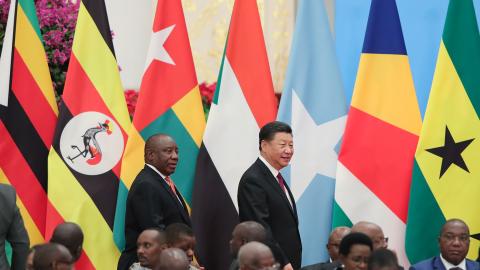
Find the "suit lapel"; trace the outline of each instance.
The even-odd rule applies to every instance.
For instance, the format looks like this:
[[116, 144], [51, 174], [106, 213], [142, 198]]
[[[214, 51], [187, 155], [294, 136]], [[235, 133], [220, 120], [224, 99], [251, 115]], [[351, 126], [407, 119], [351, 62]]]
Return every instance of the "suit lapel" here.
[[444, 265], [441, 260], [440, 256], [435, 256], [432, 262], [433, 269], [440, 270], [446, 270]]
[[274, 177], [272, 173], [263, 162], [258, 157], [256, 161], [256, 162], [262, 173], [265, 177], [264, 177], [266, 181], [272, 188], [276, 192], [280, 194], [283, 199], [284, 202], [290, 210], [291, 213], [297, 222], [298, 224], [298, 219], [296, 213], [295, 205], [294, 201], [293, 196], [287, 184], [285, 182], [285, 187], [286, 187], [290, 197], [292, 200], [292, 204], [290, 204], [290, 202], [287, 197], [285, 193], [281, 188], [276, 177]]

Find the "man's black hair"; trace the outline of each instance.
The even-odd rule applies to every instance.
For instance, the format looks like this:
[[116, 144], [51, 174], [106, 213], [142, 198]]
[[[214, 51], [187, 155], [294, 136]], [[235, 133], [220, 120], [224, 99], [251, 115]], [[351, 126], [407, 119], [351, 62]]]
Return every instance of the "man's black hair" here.
[[259, 134], [259, 150], [261, 150], [261, 142], [264, 141], [271, 141], [274, 137], [276, 133], [285, 133], [292, 134], [292, 130], [290, 126], [287, 124], [283, 122], [278, 121], [274, 121], [268, 123], [261, 128]]

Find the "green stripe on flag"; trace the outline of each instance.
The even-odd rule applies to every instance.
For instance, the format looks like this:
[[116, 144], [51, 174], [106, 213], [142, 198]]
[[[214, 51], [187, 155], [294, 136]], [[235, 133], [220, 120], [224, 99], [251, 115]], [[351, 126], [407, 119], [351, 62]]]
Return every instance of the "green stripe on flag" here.
[[9, 265], [11, 265], [12, 249], [10, 244], [7, 240], [5, 243], [5, 247], [6, 255]]
[[438, 238], [441, 228], [446, 220], [425, 179], [416, 160], [413, 167], [413, 174], [410, 195], [409, 205], [414, 207], [409, 207], [406, 232], [406, 241], [405, 243], [407, 255], [412, 265], [427, 258], [438, 255], [439, 251], [438, 242]]
[[480, 91], [477, 90], [480, 83], [480, 76], [478, 76], [478, 70], [480, 66], [480, 37], [474, 7], [472, 1], [450, 1], [448, 12], [442, 39], [458, 74], [471, 101], [478, 115], [480, 115]]
[[120, 251], [123, 251], [125, 244], [125, 226], [126, 204], [128, 194], [128, 190], [123, 181], [119, 181], [119, 187], [117, 199], [116, 209], [114, 222], [113, 233], [114, 242]]
[[174, 138], [179, 148], [179, 161], [175, 172], [172, 176], [176, 186], [181, 192], [188, 204], [191, 205], [192, 192], [193, 188], [193, 182], [195, 171], [195, 166], [199, 149], [188, 132], [172, 109], [169, 109], [140, 132], [140, 134], [145, 141], [151, 136], [159, 132], [160, 131]]
[[345, 213], [342, 208], [338, 205], [336, 201], [334, 201], [333, 208], [333, 213], [332, 228], [337, 228], [335, 227], [343, 226], [352, 227], [353, 223], [352, 222]]
[[40, 29], [38, 19], [36, 13], [36, 9], [33, 0], [19, 0], [18, 2], [21, 7], [28, 18], [30, 22], [38, 37], [41, 41], [43, 44], [43, 38], [40, 32]]

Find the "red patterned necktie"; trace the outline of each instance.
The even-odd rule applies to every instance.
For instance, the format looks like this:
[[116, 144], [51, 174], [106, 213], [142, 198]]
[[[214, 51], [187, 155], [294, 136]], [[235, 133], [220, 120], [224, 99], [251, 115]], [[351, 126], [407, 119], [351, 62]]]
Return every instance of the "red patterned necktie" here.
[[285, 181], [280, 172], [277, 176], [278, 182], [281, 188], [284, 193], [286, 192], [285, 185]]
[[173, 182], [169, 176], [167, 176], [166, 175], [165, 180], [169, 186], [173, 193], [174, 194], [176, 195], [176, 191], [175, 186]]

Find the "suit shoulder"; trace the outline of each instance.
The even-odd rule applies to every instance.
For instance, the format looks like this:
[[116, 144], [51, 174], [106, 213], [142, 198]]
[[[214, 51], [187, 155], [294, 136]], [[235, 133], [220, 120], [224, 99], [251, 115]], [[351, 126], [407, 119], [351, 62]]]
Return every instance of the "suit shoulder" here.
[[438, 256], [435, 256], [421, 261], [413, 265], [411, 265], [409, 269], [411, 270], [418, 269], [433, 269], [433, 260]]
[[479, 270], [480, 268], [480, 263], [478, 261], [474, 261], [469, 259], [466, 259], [467, 270]]
[[15, 201], [16, 196], [16, 192], [14, 188], [10, 185], [4, 184], [0, 184], [0, 196], [2, 196], [6, 198], [7, 200], [11, 201], [11, 200]]

